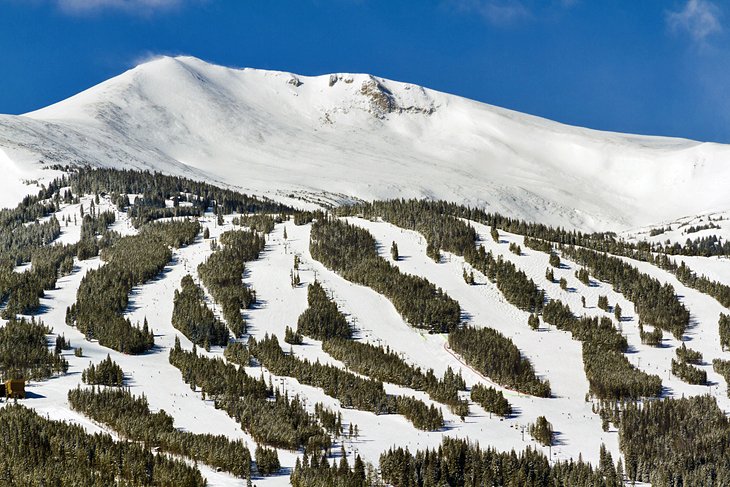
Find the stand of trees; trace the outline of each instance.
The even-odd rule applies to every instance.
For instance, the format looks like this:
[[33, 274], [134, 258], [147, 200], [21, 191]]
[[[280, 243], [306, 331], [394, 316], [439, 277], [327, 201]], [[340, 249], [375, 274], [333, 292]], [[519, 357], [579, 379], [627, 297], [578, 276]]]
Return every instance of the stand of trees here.
[[52, 214], [60, 205], [60, 196], [51, 201], [46, 201], [60, 191], [59, 182], [52, 182], [47, 190], [41, 190], [37, 196], [26, 196], [16, 208], [10, 209], [0, 209], [0, 266], [4, 268], [13, 267], [29, 261], [33, 250], [49, 244], [60, 235], [60, 224], [54, 215], [45, 222], [41, 222], [38, 220]]
[[260, 476], [269, 476], [278, 472], [281, 467], [276, 449], [266, 447], [258, 444], [255, 451], [256, 469]]
[[385, 382], [389, 382], [421, 390], [427, 391], [432, 399], [449, 406], [452, 412], [463, 417], [468, 415], [468, 402], [459, 399], [458, 390], [466, 388], [462, 376], [455, 374], [449, 367], [443, 380], [438, 380], [431, 369], [424, 374], [419, 368], [415, 368], [407, 364], [396, 354], [381, 347], [351, 340], [352, 331], [345, 316], [339, 310], [336, 303], [328, 297], [324, 289], [316, 280], [308, 289], [308, 300], [309, 306], [299, 318], [298, 332], [323, 340], [323, 350], [358, 373]]
[[681, 360], [672, 359], [671, 366], [672, 374], [678, 377], [682, 380], [690, 384], [699, 385], [705, 385], [707, 382], [707, 376], [705, 371]]
[[420, 368], [407, 364], [400, 356], [389, 349], [362, 342], [335, 338], [322, 342], [323, 350], [359, 374], [374, 378], [378, 380], [416, 389], [426, 391], [431, 399], [448, 406], [453, 413], [463, 417], [468, 415], [468, 402], [459, 398], [458, 391], [467, 388], [460, 373], [455, 373], [449, 367], [441, 380], [437, 378], [431, 368], [424, 373]]
[[539, 416], [534, 424], [530, 424], [528, 427], [528, 432], [533, 438], [544, 446], [548, 446], [552, 445], [554, 433], [552, 425], [544, 416]]
[[[440, 201], [412, 200], [389, 200], [370, 203], [357, 206], [338, 208], [338, 215], [358, 215], [372, 219], [378, 217], [400, 227], [417, 231], [425, 236], [429, 255], [437, 256], [440, 249], [465, 257], [466, 261], [493, 281], [508, 301], [519, 308], [532, 312], [540, 312], [544, 301], [544, 294], [526, 274], [518, 269], [512, 263], [501, 258], [494, 259], [491, 253], [485, 253], [481, 246], [477, 252], [478, 233], [470, 225], [455, 217], [460, 215], [454, 211], [454, 205]], [[495, 241], [500, 241], [497, 233]]]
[[672, 359], [671, 367], [672, 373], [687, 383], [697, 385], [703, 385], [707, 383], [707, 375], [705, 371], [694, 366], [702, 363], [702, 353], [689, 348], [683, 343], [676, 350], [677, 359]]
[[508, 417], [512, 412], [511, 406], [501, 391], [499, 391], [492, 387], [488, 387], [481, 384], [475, 384], [471, 390], [471, 396], [472, 400], [480, 405], [487, 412], [496, 414], [501, 416]]
[[66, 373], [68, 369], [68, 364], [58, 351], [49, 349], [47, 335], [52, 332], [42, 321], [11, 318], [4, 326], [0, 327], [0, 375], [3, 380], [13, 379], [38, 380], [46, 379], [56, 374]]
[[321, 218], [312, 225], [310, 248], [312, 256], [350, 281], [370, 287], [377, 292], [387, 297], [406, 321], [415, 327], [428, 329], [433, 332], [447, 332], [456, 328], [460, 321], [461, 311], [458, 302], [424, 278], [401, 273], [399, 269], [378, 255], [376, 241], [368, 231], [340, 220], [327, 218]]
[[[712, 361], [714, 371], [719, 374], [722, 375], [728, 385], [730, 385], [730, 365], [730, 360], [726, 360], [717, 358]], [[728, 386], [727, 393], [730, 398], [730, 386]]]
[[283, 222], [282, 216], [273, 216], [265, 214], [255, 214], [253, 215], [244, 215], [240, 217], [233, 217], [233, 224], [246, 227], [250, 230], [265, 234], [269, 234], [274, 230], [275, 224]]
[[[15, 272], [9, 260], [5, 266], [0, 263], [0, 301], [5, 300], [5, 307], [2, 314], [6, 320], [19, 314], [32, 314], [40, 308], [40, 298], [44, 296], [44, 291], [55, 288], [59, 275], [68, 275], [73, 269], [75, 255], [80, 259], [85, 259], [98, 255], [100, 249], [111, 245], [119, 236], [114, 232], [109, 232], [106, 227], [115, 221], [114, 213], [108, 212], [97, 214], [92, 210], [92, 214], [86, 214], [83, 219], [81, 229], [81, 240], [75, 244], [67, 245], [39, 246], [31, 245], [25, 250], [30, 254], [31, 269], [24, 272]], [[35, 223], [20, 228], [24, 229], [39, 225], [59, 224], [53, 215], [48, 223]], [[22, 233], [27, 230], [16, 229], [13, 231]]]
[[213, 312], [205, 303], [203, 290], [194, 282], [192, 277], [188, 274], [181, 279], [181, 290], [175, 290], [174, 305], [171, 322], [175, 328], [179, 330], [194, 343], [207, 349], [211, 346], [223, 346], [228, 343], [229, 335], [227, 326], [216, 318]]
[[297, 458], [295, 466], [290, 478], [291, 487], [318, 487], [322, 486], [333, 487], [377, 487], [382, 485], [373, 467], [364, 463], [359, 455], [356, 456], [351, 468], [346, 456], [341, 456], [339, 463], [334, 459], [331, 465], [326, 456], [317, 454], [309, 456], [305, 454], [302, 459]]
[[84, 277], [78, 290], [76, 303], [67, 310], [66, 320], [68, 324], [75, 324], [89, 340], [98, 339], [100, 344], [124, 353], [136, 354], [141, 353], [153, 347], [154, 343], [153, 333], [146, 324], [142, 327], [134, 325], [122, 315], [128, 304], [128, 297], [133, 287], [151, 279], [159, 274], [172, 257], [170, 247], [178, 247], [192, 243], [200, 228], [198, 221], [181, 221], [166, 223], [151, 223], [144, 226], [138, 235], [121, 238], [112, 246], [103, 250], [100, 257], [107, 263], [98, 269], [89, 271]]
[[723, 350], [730, 348], [730, 315], [725, 314], [721, 313], [718, 323], [720, 339], [721, 346]]
[[637, 399], [643, 397], [660, 396], [662, 389], [661, 379], [655, 375], [650, 375], [633, 367], [624, 354], [628, 347], [627, 341], [615, 327], [609, 318], [575, 317], [568, 306], [557, 300], [553, 300], [546, 305], [543, 314], [543, 320], [559, 329], [571, 332], [573, 338], [582, 342], [584, 369], [589, 382], [591, 394], [601, 399]]
[[70, 185], [75, 194], [108, 193], [115, 195], [140, 194], [150, 207], [159, 206], [159, 202], [170, 199], [189, 202], [203, 209], [212, 208], [225, 214], [238, 213], [242, 214], [257, 213], [294, 213], [291, 208], [266, 198], [254, 197], [231, 190], [221, 188], [210, 184], [181, 177], [165, 175], [157, 172], [153, 173], [129, 170], [78, 168], [66, 179], [59, 183], [61, 187]]
[[202, 281], [215, 300], [221, 307], [223, 317], [236, 338], [246, 333], [246, 325], [240, 310], [249, 308], [255, 301], [256, 297], [254, 290], [244, 285], [242, 281], [246, 262], [257, 259], [260, 253], [265, 248], [265, 237], [254, 230], [247, 231], [241, 230], [224, 232], [220, 238], [220, 242], [223, 246], [220, 250], [216, 251], [203, 263], [198, 266], [198, 273]]
[[662, 285], [658, 280], [643, 273], [630, 264], [619, 258], [586, 249], [566, 246], [562, 248], [563, 254], [580, 264], [590, 269], [592, 274], [597, 278], [610, 283], [617, 292], [621, 292], [626, 298], [634, 302], [635, 308], [642, 321], [646, 322], [672, 333], [679, 340], [689, 324], [689, 312], [684, 305], [680, 303], [672, 286], [668, 284]]
[[649, 482], [655, 486], [692, 485], [715, 486], [730, 485], [730, 446], [727, 441], [730, 430], [728, 419], [724, 413], [717, 405], [715, 399], [709, 396], [696, 396], [691, 398], [669, 399], [639, 403], [628, 403], [623, 406], [618, 419], [620, 445], [625, 459], [626, 474], [631, 481]]
[[552, 254], [554, 251], [554, 246], [549, 242], [536, 238], [532, 238], [528, 236], [524, 236], [523, 240], [524, 246], [531, 249], [549, 254]]
[[109, 426], [125, 439], [143, 443], [147, 447], [155, 447], [166, 453], [182, 456], [231, 473], [239, 477], [250, 477], [251, 455], [243, 440], [232, 440], [222, 435], [194, 434], [176, 429], [173, 424], [173, 418], [163, 410], [151, 414], [146, 397], [134, 396], [126, 389], [85, 389], [77, 388], [69, 391], [68, 397], [71, 407], [96, 421], [103, 423]]
[[299, 316], [298, 323], [298, 333], [320, 340], [324, 340], [332, 338], [339, 338], [348, 339], [352, 337], [352, 331], [345, 316], [339, 310], [336, 303], [329, 299], [324, 289], [317, 280], [308, 286], [308, 308]]
[[148, 486], [155, 485], [201, 487], [207, 485], [197, 468], [187, 465], [184, 461], [171, 459], [164, 455], [155, 455], [137, 443], [120, 441], [116, 442], [107, 434], [87, 434], [82, 426], [44, 419], [31, 410], [19, 405], [8, 405], [0, 410], [0, 482], [4, 485], [50, 485], [62, 487], [72, 487], [82, 485], [92, 487], [103, 487], [111, 485]]
[[214, 399], [217, 408], [223, 409], [232, 417], [258, 442], [280, 448], [295, 450], [303, 446], [312, 451], [330, 448], [331, 439], [317, 423], [315, 418], [306, 411], [298, 397], [289, 398], [287, 394], [269, 389], [262, 378], [255, 379], [247, 375], [243, 367], [237, 367], [220, 359], [211, 359], [197, 355], [195, 348], [191, 352], [183, 351], [177, 341], [170, 353], [170, 363], [181, 371], [184, 380], [194, 391], [199, 387], [203, 394]]
[[483, 374], [504, 387], [539, 397], [550, 397], [551, 392], [549, 381], [542, 381], [536, 376], [532, 365], [527, 358], [523, 357], [518, 349], [511, 340], [495, 330], [487, 328], [462, 327], [449, 334], [449, 346], [457, 353], [461, 355], [468, 364]]
[[92, 385], [100, 385], [122, 387], [124, 380], [124, 374], [120, 366], [108, 355], [106, 359], [102, 360], [98, 365], [90, 364], [89, 367], [82, 372], [82, 381], [87, 384]]
[[500, 256], [495, 259], [490, 251], [486, 252], [481, 245], [478, 249], [470, 248], [464, 255], [465, 259], [476, 269], [484, 274], [490, 281], [494, 282], [507, 301], [521, 309], [533, 313], [541, 313], [545, 300], [545, 293], [521, 270], [516, 267], [512, 262], [505, 260]]
[[339, 400], [342, 407], [360, 409], [379, 414], [402, 414], [418, 428], [425, 430], [435, 430], [443, 427], [443, 417], [439, 409], [433, 406], [429, 407], [419, 400], [398, 396], [390, 396], [385, 393], [382, 382], [368, 378], [364, 378], [331, 365], [322, 364], [318, 362], [312, 363], [305, 359], [298, 359], [292, 354], [286, 354], [281, 348], [276, 336], [267, 336], [259, 342], [253, 338], [249, 338], [249, 351], [270, 371], [275, 375], [295, 377], [300, 383], [322, 388], [326, 394]]
[[528, 486], [533, 487], [549, 485], [579, 487], [620, 487], [622, 482], [613, 465], [606, 466], [605, 470], [595, 469], [581, 460], [551, 463], [549, 459], [540, 452], [529, 448], [521, 452], [499, 452], [493, 449], [483, 449], [467, 440], [445, 437], [438, 449], [419, 451], [414, 454], [404, 448], [392, 448], [382, 454], [379, 461], [382, 478], [387, 484], [402, 487], [436, 487], [444, 485], [470, 487], [476, 487], [496, 485], [503, 486]]

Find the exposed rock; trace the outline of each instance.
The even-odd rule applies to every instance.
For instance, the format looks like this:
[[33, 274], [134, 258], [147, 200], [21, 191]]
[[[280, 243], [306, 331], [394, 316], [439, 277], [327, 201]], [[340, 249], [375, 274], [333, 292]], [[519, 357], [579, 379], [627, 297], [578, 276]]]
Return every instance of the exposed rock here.
[[[364, 81], [359, 92], [368, 98], [371, 106], [371, 110], [373, 114], [380, 118], [384, 118], [388, 113], [420, 113], [430, 115], [435, 111], [435, 107], [431, 101], [425, 106], [420, 106], [413, 104], [404, 105], [403, 100], [399, 100], [382, 82], [371, 76], [368, 80]], [[425, 92], [421, 94], [425, 95]]]

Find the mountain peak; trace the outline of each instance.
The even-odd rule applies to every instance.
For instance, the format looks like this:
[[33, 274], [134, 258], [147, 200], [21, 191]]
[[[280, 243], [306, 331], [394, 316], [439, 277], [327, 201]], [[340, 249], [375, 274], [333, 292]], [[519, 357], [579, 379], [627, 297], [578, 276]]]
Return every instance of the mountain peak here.
[[[0, 147], [11, 157], [24, 160], [160, 170], [229, 183], [250, 192], [289, 195], [334, 202], [355, 198], [427, 197], [456, 201], [523, 218], [583, 229], [622, 229], [730, 207], [730, 197], [721, 183], [730, 177], [728, 146], [668, 138], [633, 136], [572, 127], [413, 85], [366, 74], [337, 73], [309, 77], [288, 72], [218, 66], [190, 56], [160, 56], [66, 100], [24, 116], [0, 118]], [[677, 196], [667, 202], [665, 194]]]

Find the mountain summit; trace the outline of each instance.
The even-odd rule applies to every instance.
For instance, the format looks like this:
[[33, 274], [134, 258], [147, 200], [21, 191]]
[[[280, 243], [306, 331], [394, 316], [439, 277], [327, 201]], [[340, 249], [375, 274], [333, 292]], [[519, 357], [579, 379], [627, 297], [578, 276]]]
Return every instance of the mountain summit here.
[[626, 135], [577, 128], [420, 87], [364, 74], [335, 74], [312, 77], [253, 69], [233, 69], [210, 64], [192, 57], [159, 57], [57, 104], [20, 116], [0, 116], [0, 169], [17, 173], [36, 164], [69, 164], [146, 169], [200, 178], [275, 197], [337, 202], [355, 199], [422, 197], [445, 199], [482, 207], [517, 217], [590, 230], [619, 229], [654, 223], [696, 213], [730, 208], [730, 195], [723, 186], [730, 177], [729, 146], [670, 138]]

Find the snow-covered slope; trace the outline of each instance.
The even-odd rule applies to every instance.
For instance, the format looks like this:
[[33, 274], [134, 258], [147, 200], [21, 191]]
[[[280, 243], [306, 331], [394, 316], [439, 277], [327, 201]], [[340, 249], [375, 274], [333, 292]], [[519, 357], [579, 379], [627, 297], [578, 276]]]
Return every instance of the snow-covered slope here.
[[722, 187], [730, 175], [730, 146], [678, 139], [623, 135], [571, 127], [412, 85], [361, 74], [342, 74], [308, 77], [279, 72], [219, 67], [191, 57], [163, 57], [142, 65], [60, 103], [23, 116], [0, 116], [0, 163], [20, 172], [33, 172], [41, 165], [74, 163], [116, 167], [147, 168], [229, 184], [253, 192], [285, 197], [291, 194], [313, 200], [319, 195], [332, 202], [351, 198], [432, 197], [472, 204], [528, 219], [589, 229], [625, 229], [703, 212], [730, 209], [730, 194]]

